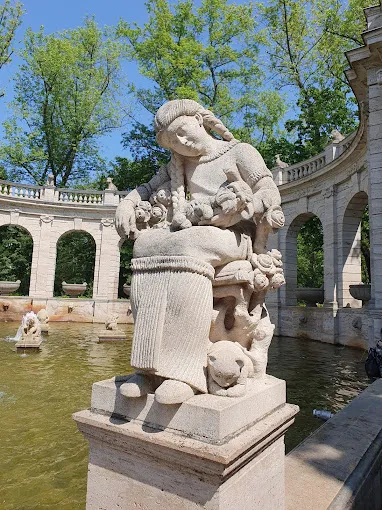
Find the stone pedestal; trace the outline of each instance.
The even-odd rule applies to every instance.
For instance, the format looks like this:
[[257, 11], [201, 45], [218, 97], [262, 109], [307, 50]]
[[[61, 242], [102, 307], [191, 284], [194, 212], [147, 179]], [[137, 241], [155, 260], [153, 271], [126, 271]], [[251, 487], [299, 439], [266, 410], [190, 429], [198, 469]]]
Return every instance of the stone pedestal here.
[[41, 332], [42, 333], [48, 335], [49, 333], [49, 324], [40, 324]]
[[39, 350], [42, 343], [42, 338], [38, 339], [40, 340], [34, 341], [27, 339], [26, 340], [22, 339], [15, 344], [16, 349], [18, 350], [22, 350], [26, 349], [31, 350]]
[[98, 336], [98, 343], [116, 342], [126, 340], [126, 335], [124, 332], [116, 330], [103, 330]]
[[87, 510], [141, 509], [192, 510], [200, 509], [217, 510], [282, 510], [284, 506], [284, 435], [299, 408], [285, 403], [285, 382], [270, 376], [261, 381], [250, 380], [247, 396], [239, 398], [222, 397], [210, 395], [198, 395], [181, 405], [167, 406], [156, 403], [153, 395], [136, 399], [127, 399], [119, 393], [119, 387], [127, 378], [118, 378], [96, 383], [93, 388], [91, 409], [73, 415], [80, 430], [90, 442], [87, 500]]

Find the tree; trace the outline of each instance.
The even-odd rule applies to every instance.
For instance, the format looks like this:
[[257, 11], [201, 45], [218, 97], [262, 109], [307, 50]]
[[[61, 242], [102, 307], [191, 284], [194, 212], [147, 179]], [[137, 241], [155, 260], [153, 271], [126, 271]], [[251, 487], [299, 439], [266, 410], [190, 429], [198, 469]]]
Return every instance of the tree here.
[[[192, 98], [211, 110], [231, 127], [238, 128], [242, 138], [261, 140], [275, 133], [279, 120], [285, 112], [284, 100], [277, 91], [268, 91], [264, 86], [265, 75], [260, 65], [260, 46], [264, 39], [257, 27], [252, 3], [241, 5], [229, 4], [227, 0], [203, 0], [200, 7], [196, 8], [191, 0], [180, 0], [175, 5], [166, 0], [155, 0], [146, 3], [150, 20], [142, 27], [124, 22], [120, 22], [119, 33], [126, 38], [129, 58], [138, 63], [141, 74], [153, 81], [153, 87], [144, 89], [131, 86], [132, 92], [146, 111], [153, 115], [165, 101], [177, 98]], [[150, 157], [150, 149], [153, 145], [152, 129], [133, 120], [133, 130], [125, 134], [123, 140], [124, 146], [130, 149], [136, 159]], [[143, 141], [144, 149], [136, 147], [136, 137]]]
[[[21, 23], [21, 19], [24, 12], [22, 3], [17, 1], [15, 5], [9, 0], [5, 0], [3, 4], [0, 7], [0, 69], [11, 61], [11, 57], [13, 53], [13, 49], [11, 48], [11, 44], [14, 38], [17, 29]], [[0, 90], [0, 97], [4, 97], [4, 92]]]
[[317, 216], [313, 216], [302, 225], [297, 237], [297, 283], [299, 287], [310, 287], [319, 288], [323, 286], [324, 282], [324, 272], [323, 265], [324, 261], [323, 246], [323, 230], [321, 222]]
[[118, 99], [121, 59], [123, 55], [123, 48], [113, 29], [100, 29], [92, 18], [87, 18], [81, 28], [65, 31], [56, 35], [45, 35], [42, 28], [37, 32], [27, 31], [25, 38], [25, 48], [21, 54], [24, 60], [15, 81], [14, 117], [4, 123], [6, 143], [2, 147], [3, 162], [11, 178], [28, 180], [41, 185], [45, 183], [48, 174], [52, 173], [56, 185], [65, 186], [86, 177], [91, 169], [97, 170], [103, 162], [96, 143], [99, 136], [109, 132], [120, 124], [121, 114], [120, 104]]
[[19, 279], [21, 282], [20, 287], [17, 293], [25, 296], [29, 294], [30, 279], [33, 247], [33, 241], [31, 235], [26, 231], [20, 227], [14, 226], [2, 226], [0, 229], [0, 280], [11, 281], [15, 281]]
[[286, 130], [297, 137], [295, 148], [285, 147], [287, 154], [280, 153], [285, 157], [289, 155], [289, 163], [295, 163], [320, 152], [329, 141], [330, 133], [334, 128], [346, 134], [355, 129], [357, 122], [355, 102], [343, 73], [347, 66], [344, 51], [363, 44], [361, 34], [365, 28], [363, 18], [362, 8], [369, 4], [369, 0], [349, 0], [348, 5], [336, 0], [271, 0], [260, 7], [269, 38], [270, 45], [268, 52], [276, 86], [281, 88], [287, 87], [291, 90], [297, 92], [297, 117], [286, 122]]
[[60, 238], [57, 244], [57, 254], [54, 287], [54, 292], [57, 297], [63, 295], [62, 282], [71, 283], [87, 283], [87, 289], [84, 295], [86, 297], [92, 297], [96, 248], [94, 239], [90, 234], [83, 231], [79, 231], [66, 234]]

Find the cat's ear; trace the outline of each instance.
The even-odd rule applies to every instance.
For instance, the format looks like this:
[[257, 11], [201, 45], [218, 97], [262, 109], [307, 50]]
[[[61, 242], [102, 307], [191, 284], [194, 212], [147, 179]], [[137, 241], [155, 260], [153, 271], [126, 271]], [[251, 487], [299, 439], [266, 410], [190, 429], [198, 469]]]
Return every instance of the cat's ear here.
[[209, 358], [208, 358], [211, 363], [214, 364], [216, 360], [217, 359], [213, 356], [209, 356]]
[[244, 365], [244, 361], [241, 359], [236, 359], [236, 362], [240, 368], [241, 369], [242, 369]]

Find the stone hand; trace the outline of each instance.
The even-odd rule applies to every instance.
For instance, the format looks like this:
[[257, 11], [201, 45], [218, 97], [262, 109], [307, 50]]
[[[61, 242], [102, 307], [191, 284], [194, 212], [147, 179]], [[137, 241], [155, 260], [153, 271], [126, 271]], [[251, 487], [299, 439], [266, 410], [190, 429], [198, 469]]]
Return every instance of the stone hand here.
[[116, 213], [116, 217], [115, 221], [116, 229], [118, 233], [121, 237], [127, 237], [131, 239], [135, 239], [137, 237], [137, 233], [135, 211], [135, 207], [133, 202], [125, 199], [121, 201], [117, 208]]

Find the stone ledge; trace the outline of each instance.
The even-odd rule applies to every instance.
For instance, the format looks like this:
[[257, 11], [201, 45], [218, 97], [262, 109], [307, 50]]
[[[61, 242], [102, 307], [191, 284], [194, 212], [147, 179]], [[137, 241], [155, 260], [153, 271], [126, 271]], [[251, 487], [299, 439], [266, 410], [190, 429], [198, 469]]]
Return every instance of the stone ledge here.
[[[378, 379], [349, 404], [293, 450], [286, 458], [286, 490], [288, 510], [316, 510], [357, 508], [380, 509], [380, 503], [373, 506], [372, 501], [373, 497], [381, 497], [380, 486], [382, 467], [382, 457], [380, 453], [382, 434], [382, 379]], [[366, 492], [368, 500], [357, 497]], [[374, 476], [379, 481], [372, 490]]]
[[211, 444], [186, 436], [181, 436], [170, 430], [156, 430], [134, 421], [128, 421], [95, 413], [90, 410], [86, 410], [75, 413], [73, 417], [79, 429], [90, 442], [95, 441], [116, 449], [138, 453], [142, 453], [153, 458], [166, 456], [169, 462], [176, 463], [178, 458], [182, 466], [187, 456], [186, 465], [191, 467], [194, 463], [207, 462], [208, 470], [212, 474], [226, 476], [248, 462], [272, 443], [282, 436], [293, 422], [299, 408], [291, 404], [285, 404], [254, 424], [245, 431], [223, 444]]
[[158, 430], [166, 430], [212, 444], [221, 444], [236, 436], [262, 418], [285, 405], [286, 399], [285, 382], [269, 375], [261, 380], [248, 380], [247, 393], [244, 397], [234, 398], [209, 395], [197, 395], [181, 405], [167, 406], [156, 403], [153, 393], [138, 399], [128, 399], [119, 393], [119, 386], [126, 381], [126, 377], [119, 377], [95, 383], [92, 390], [91, 410], [95, 413], [116, 417], [136, 423], [140, 426], [144, 423], [146, 427]]

